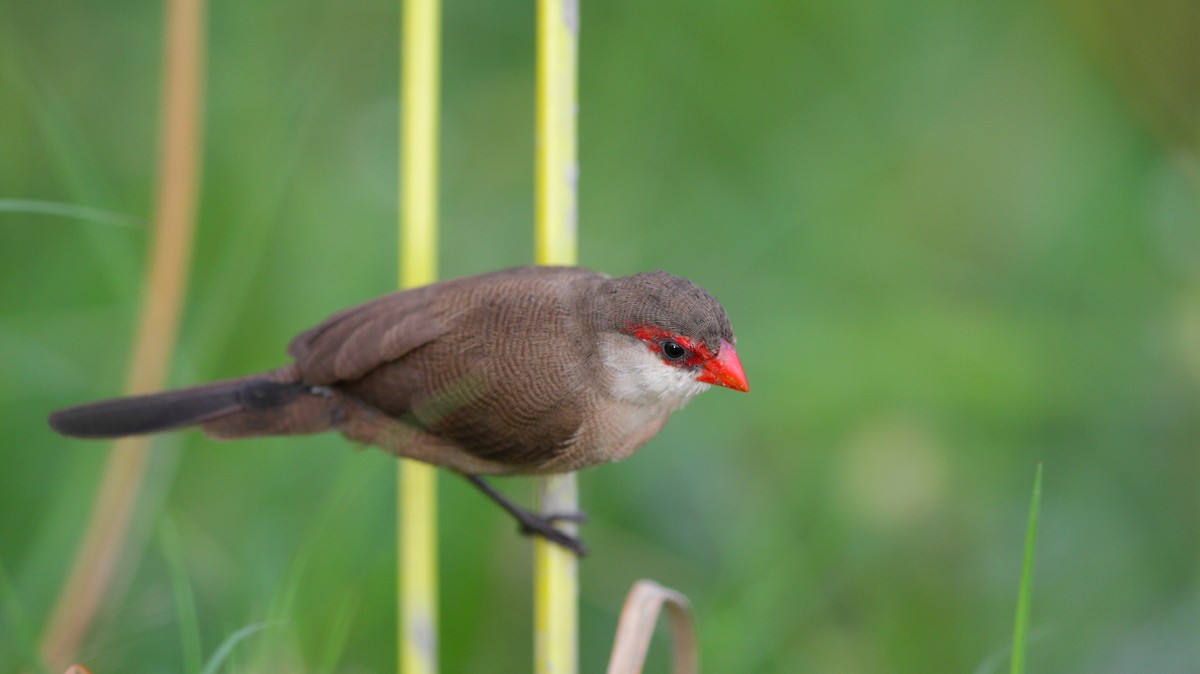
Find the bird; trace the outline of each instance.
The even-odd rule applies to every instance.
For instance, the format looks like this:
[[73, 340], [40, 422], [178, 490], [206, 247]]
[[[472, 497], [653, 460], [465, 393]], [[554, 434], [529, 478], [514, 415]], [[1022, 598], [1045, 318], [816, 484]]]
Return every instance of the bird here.
[[688, 279], [660, 271], [613, 277], [581, 267], [528, 266], [453, 279], [395, 292], [337, 313], [291, 340], [286, 350], [293, 362], [258, 374], [156, 393], [103, 400], [54, 411], [47, 420], [55, 432], [77, 438], [113, 438], [197, 427], [217, 440], [336, 431], [354, 442], [461, 474], [515, 518], [523, 534], [540, 536], [584, 556], [588, 550], [581, 539], [556, 527], [557, 521], [586, 519], [583, 513], [540, 514], [526, 510], [490, 486], [484, 476], [558, 474], [626, 458], [658, 433], [673, 413], [713, 385], [747, 393], [750, 388], [735, 346], [736, 340], [726, 311], [713, 296]]

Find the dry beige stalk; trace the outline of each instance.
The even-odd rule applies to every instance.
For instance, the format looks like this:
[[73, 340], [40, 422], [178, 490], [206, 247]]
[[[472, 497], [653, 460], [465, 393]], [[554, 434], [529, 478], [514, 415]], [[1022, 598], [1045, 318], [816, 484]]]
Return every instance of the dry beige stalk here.
[[674, 674], [697, 674], [699, 670], [697, 640], [689, 602], [686, 597], [675, 591], [648, 580], [639, 580], [628, 595], [619, 620], [617, 634], [607, 670], [608, 674], [641, 674], [661, 608], [666, 605], [672, 633]]
[[[164, 384], [176, 338], [190, 263], [199, 179], [203, 79], [204, 0], [169, 0], [165, 18], [163, 79], [156, 215], [138, 332], [126, 388], [128, 395], [159, 390]], [[84, 538], [41, 639], [43, 659], [55, 670], [66, 667], [78, 650], [102, 602], [126, 541], [126, 532], [140, 492], [149, 445], [145, 438], [126, 438], [115, 443], [109, 455]]]

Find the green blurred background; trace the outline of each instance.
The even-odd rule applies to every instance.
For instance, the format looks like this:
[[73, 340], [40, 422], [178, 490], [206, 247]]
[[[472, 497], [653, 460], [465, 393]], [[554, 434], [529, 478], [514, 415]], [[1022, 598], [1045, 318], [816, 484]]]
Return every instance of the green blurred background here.
[[[646, 576], [685, 592], [695, 604], [707, 672], [1005, 672], [1030, 490], [1037, 461], [1046, 465], [1030, 672], [1200, 672], [1200, 7], [1193, 0], [1013, 2], [814, 0], [762, 2], [583, 2], [581, 62], [581, 263], [616, 275], [660, 267], [694, 279], [722, 300], [732, 317], [753, 394], [713, 391], [695, 402], [634, 458], [580, 476], [593, 554], [582, 563], [582, 671], [602, 671], [623, 597], [635, 579]], [[283, 363], [286, 340], [336, 310], [390, 290], [395, 284], [398, 8], [393, 1], [212, 3], [200, 235], [173, 382], [179, 385], [262, 370]], [[158, 439], [134, 541], [83, 657], [96, 673], [182, 671], [190, 619], [174, 587], [191, 589], [204, 657], [240, 628], [267, 623], [238, 646], [226, 671], [389, 672], [394, 664], [393, 459], [330, 436], [220, 444], [193, 432]], [[0, 558], [13, 591], [0, 612], [0, 672], [19, 668], [28, 633], [39, 631], [76, 547], [103, 460], [105, 446], [53, 436], [44, 423], [51, 409], [120, 392], [140, 295], [146, 228], [12, 211], [0, 215]], [[0, 197], [92, 206], [146, 221], [154, 194], [161, 9], [158, 2], [0, 2]], [[533, 6], [488, 0], [445, 6], [442, 275], [453, 277], [532, 261]], [[530, 550], [506, 517], [456, 477], [442, 476], [442, 671], [529, 672], [531, 659]], [[530, 483], [515, 478], [502, 486], [528, 502]], [[652, 671], [668, 671], [664, 646], [655, 644]]]

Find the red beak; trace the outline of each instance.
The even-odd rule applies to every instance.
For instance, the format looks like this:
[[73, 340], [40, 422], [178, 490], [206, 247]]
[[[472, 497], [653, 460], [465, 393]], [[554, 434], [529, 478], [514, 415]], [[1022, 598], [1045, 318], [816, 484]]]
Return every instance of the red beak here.
[[719, 353], [714, 357], [710, 358], [703, 363], [704, 370], [696, 377], [697, 381], [725, 387], [744, 392], [749, 392], [749, 386], [742, 366], [733, 345], [721, 339]]

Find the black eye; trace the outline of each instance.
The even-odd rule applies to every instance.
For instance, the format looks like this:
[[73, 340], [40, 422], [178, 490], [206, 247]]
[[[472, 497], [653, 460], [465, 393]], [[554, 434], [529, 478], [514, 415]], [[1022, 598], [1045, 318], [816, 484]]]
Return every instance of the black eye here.
[[669, 360], [678, 360], [686, 355], [686, 349], [676, 342], [671, 340], [664, 340], [661, 345], [662, 352]]

